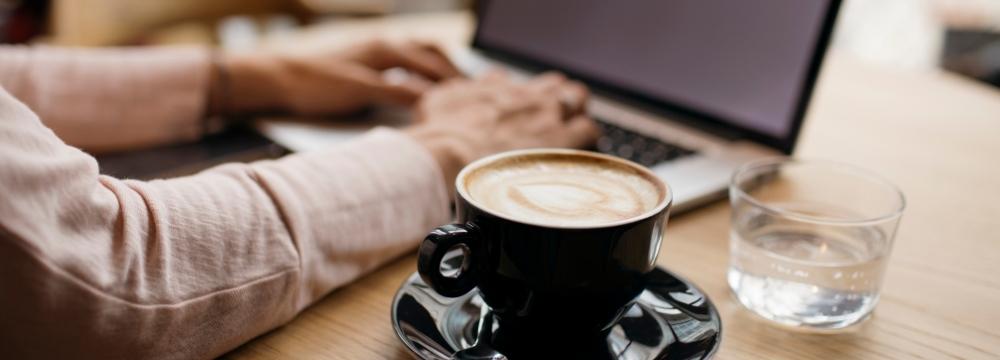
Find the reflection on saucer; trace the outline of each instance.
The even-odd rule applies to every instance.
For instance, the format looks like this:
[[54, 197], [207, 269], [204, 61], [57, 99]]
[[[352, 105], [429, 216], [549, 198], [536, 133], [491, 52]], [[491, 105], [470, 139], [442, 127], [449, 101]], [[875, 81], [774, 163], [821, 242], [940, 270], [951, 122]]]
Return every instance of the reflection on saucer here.
[[[618, 359], [702, 359], [711, 357], [718, 348], [721, 338], [721, 321], [716, 309], [705, 295], [693, 285], [658, 267], [650, 275], [646, 289], [613, 327], [600, 345], [601, 351], [587, 350], [587, 357]], [[467, 352], [500, 354], [491, 348], [489, 339], [479, 338], [500, 332], [495, 322], [484, 322], [493, 325], [488, 329], [479, 329], [480, 316], [492, 316], [476, 290], [456, 299], [439, 296], [421, 280], [418, 274], [413, 274], [404, 282], [393, 302], [392, 321], [398, 336], [417, 357], [423, 359], [451, 359], [457, 351], [477, 347]], [[572, 357], [575, 350], [553, 339], [548, 350]]]

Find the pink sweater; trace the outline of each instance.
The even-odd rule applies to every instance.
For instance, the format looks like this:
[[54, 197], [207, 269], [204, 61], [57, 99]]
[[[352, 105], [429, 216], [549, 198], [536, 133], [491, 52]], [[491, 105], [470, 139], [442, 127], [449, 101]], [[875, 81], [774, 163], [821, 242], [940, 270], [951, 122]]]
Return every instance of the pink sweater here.
[[206, 51], [194, 49], [118, 50], [72, 50], [0, 47], [0, 284], [0, 358], [184, 359], [214, 357], [291, 320], [297, 313], [333, 289], [410, 250], [429, 229], [448, 220], [448, 198], [441, 171], [427, 151], [409, 137], [388, 129], [375, 130], [354, 142], [316, 152], [291, 155], [276, 161], [223, 165], [189, 177], [143, 182], [99, 175], [96, 159], [59, 139], [87, 148], [165, 143], [199, 136], [209, 68]]

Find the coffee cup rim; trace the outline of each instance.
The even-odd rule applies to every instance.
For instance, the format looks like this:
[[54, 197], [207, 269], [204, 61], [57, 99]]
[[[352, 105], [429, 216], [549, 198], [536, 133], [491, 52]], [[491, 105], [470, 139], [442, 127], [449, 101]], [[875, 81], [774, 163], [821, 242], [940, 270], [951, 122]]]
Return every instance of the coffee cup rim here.
[[[536, 148], [529, 149], [506, 151], [481, 158], [470, 163], [463, 168], [456, 177], [454, 185], [456, 190], [460, 197], [482, 211], [499, 218], [514, 222], [548, 228], [565, 229], [593, 229], [614, 227], [643, 220], [659, 214], [673, 202], [673, 195], [670, 186], [648, 168], [628, 160], [613, 156], [590, 151], [558, 148]], [[661, 190], [663, 195], [656, 206], [641, 214], [626, 219], [593, 225], [556, 225], [517, 219], [505, 215], [492, 210], [484, 206], [471, 197], [467, 191], [464, 179], [470, 173], [490, 163], [507, 158], [521, 156], [544, 155], [548, 154], [580, 156], [615, 162], [638, 171], [653, 182]]]

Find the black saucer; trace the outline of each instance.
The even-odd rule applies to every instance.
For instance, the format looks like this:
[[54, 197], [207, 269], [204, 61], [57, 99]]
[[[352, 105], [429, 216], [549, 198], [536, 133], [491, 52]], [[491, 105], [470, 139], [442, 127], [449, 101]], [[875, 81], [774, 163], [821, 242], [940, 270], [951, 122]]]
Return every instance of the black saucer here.
[[[721, 340], [721, 321], [717, 311], [708, 298], [691, 283], [657, 267], [651, 274], [646, 289], [607, 335], [597, 341], [605, 351], [595, 352], [588, 350], [588, 358], [600, 353], [599, 358], [618, 359], [708, 359], [716, 352]], [[455, 299], [438, 295], [414, 273], [403, 284], [393, 300], [392, 319], [396, 333], [418, 359], [450, 359], [459, 351], [465, 349], [464, 354], [488, 354], [477, 358], [496, 359], [499, 353], [492, 349], [489, 340], [476, 344], [480, 338], [488, 338], [499, 329], [476, 290]], [[554, 341], [544, 346], [550, 351], [562, 352], [553, 348], [577, 346]], [[480, 329], [480, 317], [487, 326]], [[573, 353], [572, 349], [567, 349], [566, 353]]]

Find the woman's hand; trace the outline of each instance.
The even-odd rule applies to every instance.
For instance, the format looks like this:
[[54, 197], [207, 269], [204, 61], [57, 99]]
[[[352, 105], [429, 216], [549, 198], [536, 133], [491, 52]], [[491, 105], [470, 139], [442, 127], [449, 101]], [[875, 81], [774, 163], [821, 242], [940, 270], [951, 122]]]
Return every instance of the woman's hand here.
[[[303, 53], [273, 53], [265, 52], [242, 55], [226, 55], [220, 61], [223, 74], [218, 74], [210, 96], [213, 113], [225, 115], [279, 110], [301, 115], [340, 114], [355, 112], [373, 104], [390, 104], [411, 105], [436, 81], [460, 76], [459, 72], [439, 48], [431, 44], [413, 41], [403, 42], [369, 41], [345, 49], [335, 50], [319, 50]], [[400, 81], [388, 81], [382, 72], [392, 68], [401, 68], [420, 76], [410, 76]]]
[[585, 111], [588, 93], [585, 87], [558, 74], [546, 74], [519, 84], [500, 73], [494, 73], [478, 80], [457, 79], [448, 81], [426, 93], [416, 107], [416, 124], [407, 129], [408, 133], [428, 148], [441, 166], [446, 180], [450, 184], [460, 169], [473, 160], [493, 153], [516, 149], [543, 147], [563, 147], [578, 148], [593, 144], [600, 132]]

